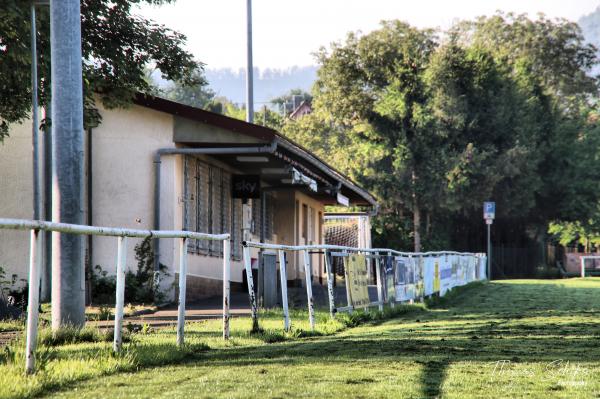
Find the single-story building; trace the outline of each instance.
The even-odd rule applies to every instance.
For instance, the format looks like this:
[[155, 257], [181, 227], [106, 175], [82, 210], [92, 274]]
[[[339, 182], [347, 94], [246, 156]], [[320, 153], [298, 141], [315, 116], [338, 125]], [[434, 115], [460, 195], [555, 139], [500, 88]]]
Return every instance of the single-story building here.
[[[86, 132], [86, 198], [85, 217], [89, 225], [147, 229], [187, 230], [211, 233], [232, 233], [232, 289], [243, 289], [244, 275], [241, 244], [244, 239], [298, 245], [324, 242], [324, 214], [326, 205], [376, 207], [373, 196], [310, 152], [271, 129], [159, 98], [140, 94], [130, 108], [109, 110], [101, 108], [102, 124]], [[31, 219], [33, 209], [31, 126], [30, 122], [12, 127], [10, 136], [0, 146], [0, 217]], [[198, 298], [222, 292], [222, 243], [191, 240], [188, 249], [188, 297]], [[28, 252], [28, 235], [24, 232], [0, 231], [0, 264], [8, 276], [14, 274], [23, 279], [27, 278]], [[90, 266], [98, 266], [112, 274], [115, 270], [117, 244], [114, 238], [92, 237], [87, 240], [86, 263]], [[163, 287], [170, 287], [177, 277], [178, 259], [177, 240], [163, 239], [154, 248], [156, 261], [166, 266], [170, 277], [163, 282]], [[288, 284], [304, 280], [303, 268], [297, 255], [288, 260]], [[47, 245], [44, 255], [44, 296], [48, 297], [51, 246]], [[314, 254], [312, 268], [314, 281], [324, 281], [323, 258]], [[44, 205], [47, 216], [51, 206], [51, 180], [48, 172], [44, 174]], [[135, 240], [131, 240], [128, 250], [128, 269], [136, 266], [134, 248]], [[48, 140], [42, 140], [46, 154], [50, 154]]]

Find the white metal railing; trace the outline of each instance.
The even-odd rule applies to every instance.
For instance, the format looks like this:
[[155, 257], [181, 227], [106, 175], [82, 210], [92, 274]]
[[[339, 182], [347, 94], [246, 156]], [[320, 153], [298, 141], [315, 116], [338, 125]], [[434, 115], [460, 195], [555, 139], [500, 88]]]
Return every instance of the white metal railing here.
[[403, 252], [385, 248], [364, 248], [330, 245], [285, 245], [262, 243], [246, 241], [243, 245], [243, 258], [247, 279], [252, 318], [253, 329], [258, 330], [258, 306], [254, 291], [254, 285], [252, 273], [250, 248], [254, 248], [277, 251], [280, 265], [280, 274], [284, 320], [284, 328], [287, 332], [291, 327], [288, 304], [287, 283], [287, 274], [285, 256], [285, 251], [296, 252], [302, 252], [302, 262], [304, 267], [310, 328], [315, 329], [314, 302], [312, 290], [312, 274], [310, 262], [310, 251], [323, 251], [327, 280], [329, 307], [330, 314], [333, 318], [335, 313], [345, 311], [352, 312], [353, 308], [347, 273], [345, 273], [347, 306], [336, 308], [333, 281], [333, 274], [330, 255], [342, 256], [349, 253], [360, 253], [376, 261], [377, 301], [369, 304], [365, 309], [371, 306], [377, 306], [382, 311], [386, 300], [393, 307], [397, 298], [387, 298], [383, 291], [383, 279], [381, 269], [381, 259], [385, 256], [397, 256], [411, 258], [444, 257], [449, 256], [468, 256], [480, 259], [485, 255], [451, 251], [419, 252]]
[[40, 231], [48, 231], [72, 234], [118, 237], [117, 264], [117, 273], [114, 338], [113, 347], [115, 352], [120, 352], [122, 345], [122, 328], [124, 305], [125, 278], [127, 243], [127, 238], [179, 238], [179, 287], [177, 333], [177, 345], [181, 347], [184, 343], [185, 310], [186, 300], [187, 264], [187, 239], [223, 241], [223, 339], [229, 339], [230, 297], [230, 273], [231, 259], [230, 234], [209, 234], [185, 231], [143, 230], [78, 225], [40, 221], [0, 218], [0, 229], [21, 230], [31, 230], [28, 302], [26, 337], [26, 373], [32, 373], [35, 369], [35, 356], [38, 328], [39, 293], [41, 261], [41, 238]]
[[594, 259], [600, 260], [600, 256], [596, 255], [586, 255], [580, 257], [581, 271], [581, 276], [582, 278], [585, 277], [585, 260], [596, 260]]

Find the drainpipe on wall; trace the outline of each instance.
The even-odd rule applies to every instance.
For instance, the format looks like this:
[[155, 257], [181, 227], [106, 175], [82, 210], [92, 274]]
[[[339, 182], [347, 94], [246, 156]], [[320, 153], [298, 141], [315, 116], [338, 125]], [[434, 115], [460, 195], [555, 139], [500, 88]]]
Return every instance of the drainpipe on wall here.
[[[262, 153], [267, 154], [271, 154], [275, 152], [277, 148], [276, 141], [268, 145], [241, 147], [218, 147], [196, 148], [165, 148], [157, 150], [154, 157], [155, 180], [154, 189], [154, 230], [160, 230], [161, 226], [160, 213], [160, 204], [161, 182], [160, 174], [161, 172], [161, 156], [166, 155], [239, 155]], [[155, 239], [153, 243], [154, 253], [154, 259], [155, 275], [157, 279], [160, 266], [160, 240]]]

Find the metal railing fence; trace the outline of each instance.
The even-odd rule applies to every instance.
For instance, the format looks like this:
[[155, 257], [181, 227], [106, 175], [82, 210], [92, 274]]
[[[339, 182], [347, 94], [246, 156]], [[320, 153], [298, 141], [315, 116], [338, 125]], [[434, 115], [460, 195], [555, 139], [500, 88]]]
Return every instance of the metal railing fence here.
[[288, 302], [287, 283], [287, 270], [285, 252], [302, 252], [301, 259], [304, 269], [310, 329], [314, 331], [315, 325], [314, 300], [312, 290], [312, 273], [310, 261], [311, 250], [323, 253], [324, 258], [330, 316], [335, 317], [336, 312], [352, 312], [353, 308], [348, 281], [349, 277], [347, 272], [343, 275], [346, 282], [346, 296], [347, 306], [339, 307], [335, 305], [333, 274], [330, 256], [344, 256], [350, 253], [362, 254], [375, 261], [377, 293], [377, 301], [369, 303], [364, 310], [368, 311], [369, 307], [376, 306], [382, 312], [385, 303], [389, 303], [392, 308], [396, 302], [396, 296], [390, 297], [384, 293], [384, 286], [381, 260], [387, 256], [397, 256], [412, 259], [455, 256], [472, 257], [478, 260], [484, 259], [486, 255], [451, 251], [417, 252], [403, 252], [385, 248], [363, 248], [332, 245], [285, 245], [262, 243], [246, 241], [243, 245], [243, 258], [247, 281], [251, 310], [253, 330], [258, 330], [259, 326], [258, 319], [258, 306], [254, 286], [250, 248], [255, 248], [263, 250], [275, 250], [278, 254], [280, 269], [280, 279], [284, 320], [284, 331], [290, 331], [291, 325]]
[[187, 240], [192, 239], [216, 241], [223, 241], [223, 339], [229, 339], [230, 297], [230, 277], [231, 257], [230, 234], [210, 234], [186, 231], [146, 230], [89, 226], [41, 221], [0, 218], [0, 229], [17, 230], [27, 230], [31, 232], [30, 239], [28, 303], [26, 335], [26, 373], [32, 373], [35, 369], [35, 355], [38, 331], [39, 311], [39, 296], [41, 261], [41, 238], [40, 231], [49, 231], [69, 234], [118, 237], [117, 252], [116, 296], [113, 350], [119, 352], [122, 346], [122, 330], [124, 305], [126, 257], [127, 251], [127, 238], [153, 238], [157, 239], [172, 238], [179, 239], [179, 286], [177, 332], [177, 345], [181, 347], [184, 343], [184, 336], [187, 272]]

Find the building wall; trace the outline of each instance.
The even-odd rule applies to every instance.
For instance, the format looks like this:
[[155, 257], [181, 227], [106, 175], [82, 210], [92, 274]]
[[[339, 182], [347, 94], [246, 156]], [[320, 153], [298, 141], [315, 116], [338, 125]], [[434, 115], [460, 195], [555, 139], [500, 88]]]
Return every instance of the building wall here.
[[[9, 137], [5, 138], [3, 143], [0, 143], [0, 217], [5, 218], [33, 219], [32, 158], [32, 126], [30, 120], [20, 124], [15, 124], [11, 126]], [[24, 231], [0, 230], [0, 265], [5, 271], [7, 279], [11, 278], [12, 274], [18, 274], [20, 278], [27, 278], [29, 250], [29, 233]], [[20, 287], [22, 282], [17, 282]]]
[[[172, 135], [173, 119], [171, 115], [151, 110], [138, 106], [133, 106], [127, 109], [100, 110], [103, 118], [101, 125], [92, 131], [92, 174], [93, 200], [92, 223], [97, 226], [104, 226], [149, 229], [153, 229], [154, 167], [153, 158], [157, 149], [165, 147], [173, 147]], [[161, 213], [162, 229], [172, 228], [173, 208], [172, 188], [175, 164], [172, 157], [164, 157], [161, 167], [161, 175], [163, 187], [161, 194]], [[117, 242], [116, 238], [102, 237], [93, 237], [92, 242], [93, 247], [92, 266], [98, 265], [111, 274], [115, 272], [116, 266]], [[161, 243], [161, 261], [171, 268], [173, 240], [163, 239]], [[142, 241], [139, 239], [128, 239], [127, 268], [132, 270], [136, 268], [134, 247]]]
[[[173, 116], [136, 106], [132, 109], [111, 111], [103, 114], [103, 123], [94, 133], [94, 168], [94, 224], [149, 229], [153, 228], [154, 163], [153, 156], [159, 148], [173, 147]], [[182, 230], [184, 206], [184, 155], [166, 155], [161, 157], [161, 230]], [[222, 285], [223, 259], [219, 257], [188, 254], [188, 299], [192, 300], [215, 294], [215, 286]], [[161, 281], [161, 287], [174, 298], [173, 282], [177, 279], [180, 261], [178, 239], [160, 239], [160, 263], [167, 267], [169, 275]], [[111, 273], [115, 272], [116, 242], [108, 238], [94, 237], [94, 265], [99, 264]], [[231, 261], [231, 281], [241, 283], [244, 264], [240, 261]], [[141, 240], [130, 240], [127, 265], [131, 269], [136, 268], [134, 246]], [[214, 159], [200, 155], [199, 158], [233, 172], [230, 168]], [[127, 134], [122, 133], [123, 126], [127, 126]]]
[[[296, 245], [323, 244], [324, 234], [322, 219], [324, 214], [324, 205], [320, 202], [299, 191], [295, 191], [295, 203], [297, 208], [295, 214], [297, 220], [296, 227]], [[324, 271], [323, 256], [316, 254], [310, 254], [312, 270], [312, 277], [314, 282], [324, 282], [326, 277]], [[301, 255], [300, 253], [296, 253], [296, 269], [299, 276], [303, 279], [305, 275]], [[303, 218], [303, 205], [308, 210], [313, 209], [312, 213], [308, 213], [312, 221], [308, 221], [306, 228], [307, 237], [303, 237], [304, 225], [308, 218]], [[308, 232], [312, 229], [312, 233]]]
[[[92, 182], [93, 200], [92, 221], [94, 225], [143, 229], [153, 229], [154, 200], [154, 154], [160, 148], [173, 147], [174, 119], [172, 115], [139, 106], [133, 106], [127, 109], [106, 110], [99, 108], [103, 118], [102, 125], [92, 130]], [[0, 147], [0, 217], [32, 219], [32, 174], [31, 123], [11, 126], [11, 134]], [[322, 226], [317, 219], [325, 211], [322, 204], [299, 191], [274, 191], [275, 207], [273, 243], [302, 244], [306, 241], [301, 236], [303, 222], [299, 212], [304, 204], [313, 208], [313, 243], [322, 243]], [[161, 171], [161, 228], [178, 230], [183, 228], [183, 196], [184, 174], [183, 155], [162, 156]], [[221, 283], [223, 258], [190, 254], [188, 258], [190, 285], [199, 289], [190, 291], [191, 298], [212, 294]], [[9, 277], [14, 273], [27, 279], [29, 239], [27, 232], [0, 230], [0, 263]], [[108, 237], [92, 237], [93, 254], [91, 262], [112, 274], [116, 269], [117, 239]], [[163, 280], [163, 288], [171, 288], [179, 267], [179, 245], [177, 239], [161, 239], [161, 262], [168, 267], [170, 278]], [[304, 270], [296, 253], [289, 258], [288, 280], [304, 279]], [[231, 278], [234, 284], [243, 282], [243, 261], [232, 261]], [[128, 239], [127, 268], [133, 271], [136, 267], [134, 247], [140, 239]], [[313, 254], [313, 278], [317, 281], [322, 269], [322, 259]], [[238, 172], [210, 157], [200, 157], [234, 173]], [[260, 237], [250, 237], [255, 241]]]

